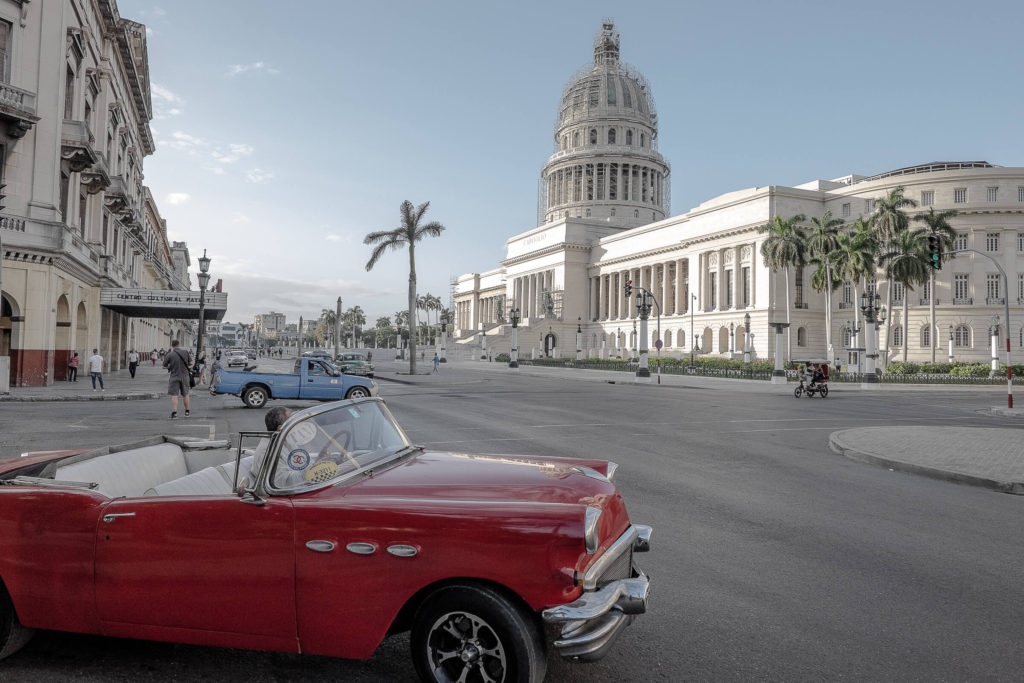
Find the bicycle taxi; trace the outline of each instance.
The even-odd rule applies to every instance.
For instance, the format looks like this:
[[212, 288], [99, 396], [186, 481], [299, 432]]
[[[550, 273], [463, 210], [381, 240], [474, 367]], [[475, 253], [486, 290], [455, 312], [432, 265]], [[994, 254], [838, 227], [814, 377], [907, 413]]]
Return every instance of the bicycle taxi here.
[[794, 396], [798, 398], [805, 394], [809, 399], [816, 394], [823, 398], [827, 397], [829, 389], [828, 385], [829, 377], [829, 361], [822, 359], [797, 360], [794, 368], [799, 374], [799, 385], [794, 390]]

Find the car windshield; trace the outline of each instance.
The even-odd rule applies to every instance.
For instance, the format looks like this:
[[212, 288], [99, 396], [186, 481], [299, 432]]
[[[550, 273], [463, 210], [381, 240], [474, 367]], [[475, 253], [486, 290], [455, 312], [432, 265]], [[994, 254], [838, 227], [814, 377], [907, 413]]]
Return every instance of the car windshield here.
[[272, 468], [270, 483], [273, 489], [292, 491], [316, 487], [326, 482], [344, 479], [385, 463], [404, 452], [411, 444], [383, 403], [376, 398], [355, 402], [339, 402], [329, 406], [312, 408], [297, 414], [283, 429]]

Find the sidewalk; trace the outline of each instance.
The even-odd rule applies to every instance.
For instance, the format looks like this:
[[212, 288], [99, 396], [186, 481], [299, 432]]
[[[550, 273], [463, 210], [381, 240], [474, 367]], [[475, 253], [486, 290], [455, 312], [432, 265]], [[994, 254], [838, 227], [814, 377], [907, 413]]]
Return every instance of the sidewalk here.
[[[167, 396], [168, 373], [158, 362], [154, 367], [148, 359], [137, 368], [136, 377], [132, 379], [127, 369], [103, 374], [105, 389], [93, 391], [90, 377], [87, 371], [83, 373], [82, 369], [88, 367], [86, 362], [80, 370], [77, 382], [58, 381], [52, 385], [44, 387], [12, 387], [10, 394], [0, 394], [0, 401], [77, 401], [100, 400], [137, 400], [163, 398]], [[205, 387], [197, 387], [192, 391], [205, 390]]]
[[959, 483], [981, 486], [1002, 492], [1024, 495], [1024, 449], [1021, 445], [1024, 431], [1011, 428], [918, 426], [914, 427], [872, 427], [843, 430], [832, 433], [829, 439], [831, 449], [853, 460], [884, 466], [897, 471], [908, 472]]

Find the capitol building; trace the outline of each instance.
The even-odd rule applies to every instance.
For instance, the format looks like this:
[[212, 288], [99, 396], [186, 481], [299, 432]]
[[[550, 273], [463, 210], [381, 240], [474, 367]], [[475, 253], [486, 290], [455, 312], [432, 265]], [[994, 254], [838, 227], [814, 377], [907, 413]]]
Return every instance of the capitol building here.
[[[659, 120], [650, 85], [637, 69], [620, 60], [620, 39], [612, 22], [605, 21], [594, 42], [593, 60], [570, 79], [559, 100], [553, 152], [541, 170], [537, 226], [507, 239], [505, 257], [498, 267], [458, 276], [454, 284], [455, 341], [461, 346], [494, 354], [511, 350], [510, 309], [519, 309], [519, 357], [544, 356], [575, 357], [577, 328], [582, 331], [583, 357], [631, 357], [638, 348], [636, 288], [648, 289], [658, 302], [649, 324], [651, 354], [660, 331], [661, 356], [742, 358], [745, 319], [750, 318], [750, 342], [756, 359], [773, 359], [775, 335], [769, 324], [790, 321], [782, 346], [786, 359], [821, 358], [846, 366], [857, 364], [865, 328], [855, 296], [867, 286], [892, 306], [878, 332], [882, 364], [907, 357], [912, 361], [989, 361], [993, 326], [1005, 339], [1005, 305], [1010, 304], [1010, 339], [1015, 356], [1024, 349], [1024, 167], [999, 167], [983, 161], [932, 162], [865, 176], [854, 174], [792, 186], [773, 185], [741, 189], [712, 198], [679, 215], [670, 214], [670, 164], [658, 151]], [[812, 266], [775, 272], [767, 268], [759, 250], [768, 235], [757, 230], [777, 217], [821, 217], [828, 211], [848, 225], [873, 213], [876, 202], [898, 187], [918, 206], [904, 209], [911, 218], [919, 212], [957, 210], [949, 222], [957, 233], [954, 249], [972, 249], [945, 262], [935, 276], [934, 293], [927, 283], [909, 290], [880, 276], [877, 282], [847, 283], [831, 294], [831, 316], [826, 316], [826, 295], [811, 287]], [[633, 297], [625, 297], [625, 282], [633, 284]]]

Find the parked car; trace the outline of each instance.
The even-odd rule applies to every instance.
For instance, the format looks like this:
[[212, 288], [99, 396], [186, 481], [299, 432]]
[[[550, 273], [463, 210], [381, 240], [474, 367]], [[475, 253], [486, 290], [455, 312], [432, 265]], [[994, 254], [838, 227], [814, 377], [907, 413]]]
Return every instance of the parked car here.
[[409, 631], [414, 665], [423, 681], [542, 681], [548, 648], [572, 660], [593, 661], [607, 653], [625, 626], [647, 610], [649, 581], [634, 560], [650, 547], [651, 527], [632, 524], [614, 482], [615, 464], [597, 459], [463, 454], [427, 450], [410, 442], [381, 399], [369, 398], [317, 406], [295, 413], [278, 432], [266, 432], [251, 453], [238, 446], [160, 437], [122, 446], [37, 452], [0, 463], [0, 657], [11, 655], [38, 629], [363, 659], [370, 657], [386, 635]]
[[229, 394], [239, 396], [248, 408], [262, 408], [269, 399], [296, 399], [332, 401], [377, 395], [377, 385], [370, 379], [343, 374], [330, 363], [319, 358], [297, 358], [292, 373], [283, 372], [276, 368], [262, 368], [254, 365], [255, 371], [220, 371], [210, 389], [211, 394]]
[[352, 375], [365, 376], [370, 378], [374, 378], [374, 365], [363, 360], [354, 359], [336, 361], [335, 364], [343, 373]]
[[497, 354], [494, 358], [494, 362], [502, 362], [507, 363], [511, 361], [511, 357], [509, 353], [502, 352]]
[[246, 366], [248, 363], [248, 359], [246, 353], [241, 351], [235, 351], [233, 352], [229, 351], [225, 356], [225, 365], [230, 368], [236, 366]]
[[322, 350], [307, 350], [302, 353], [301, 356], [307, 358], [321, 358], [329, 360], [332, 358], [330, 353], [326, 351]]

